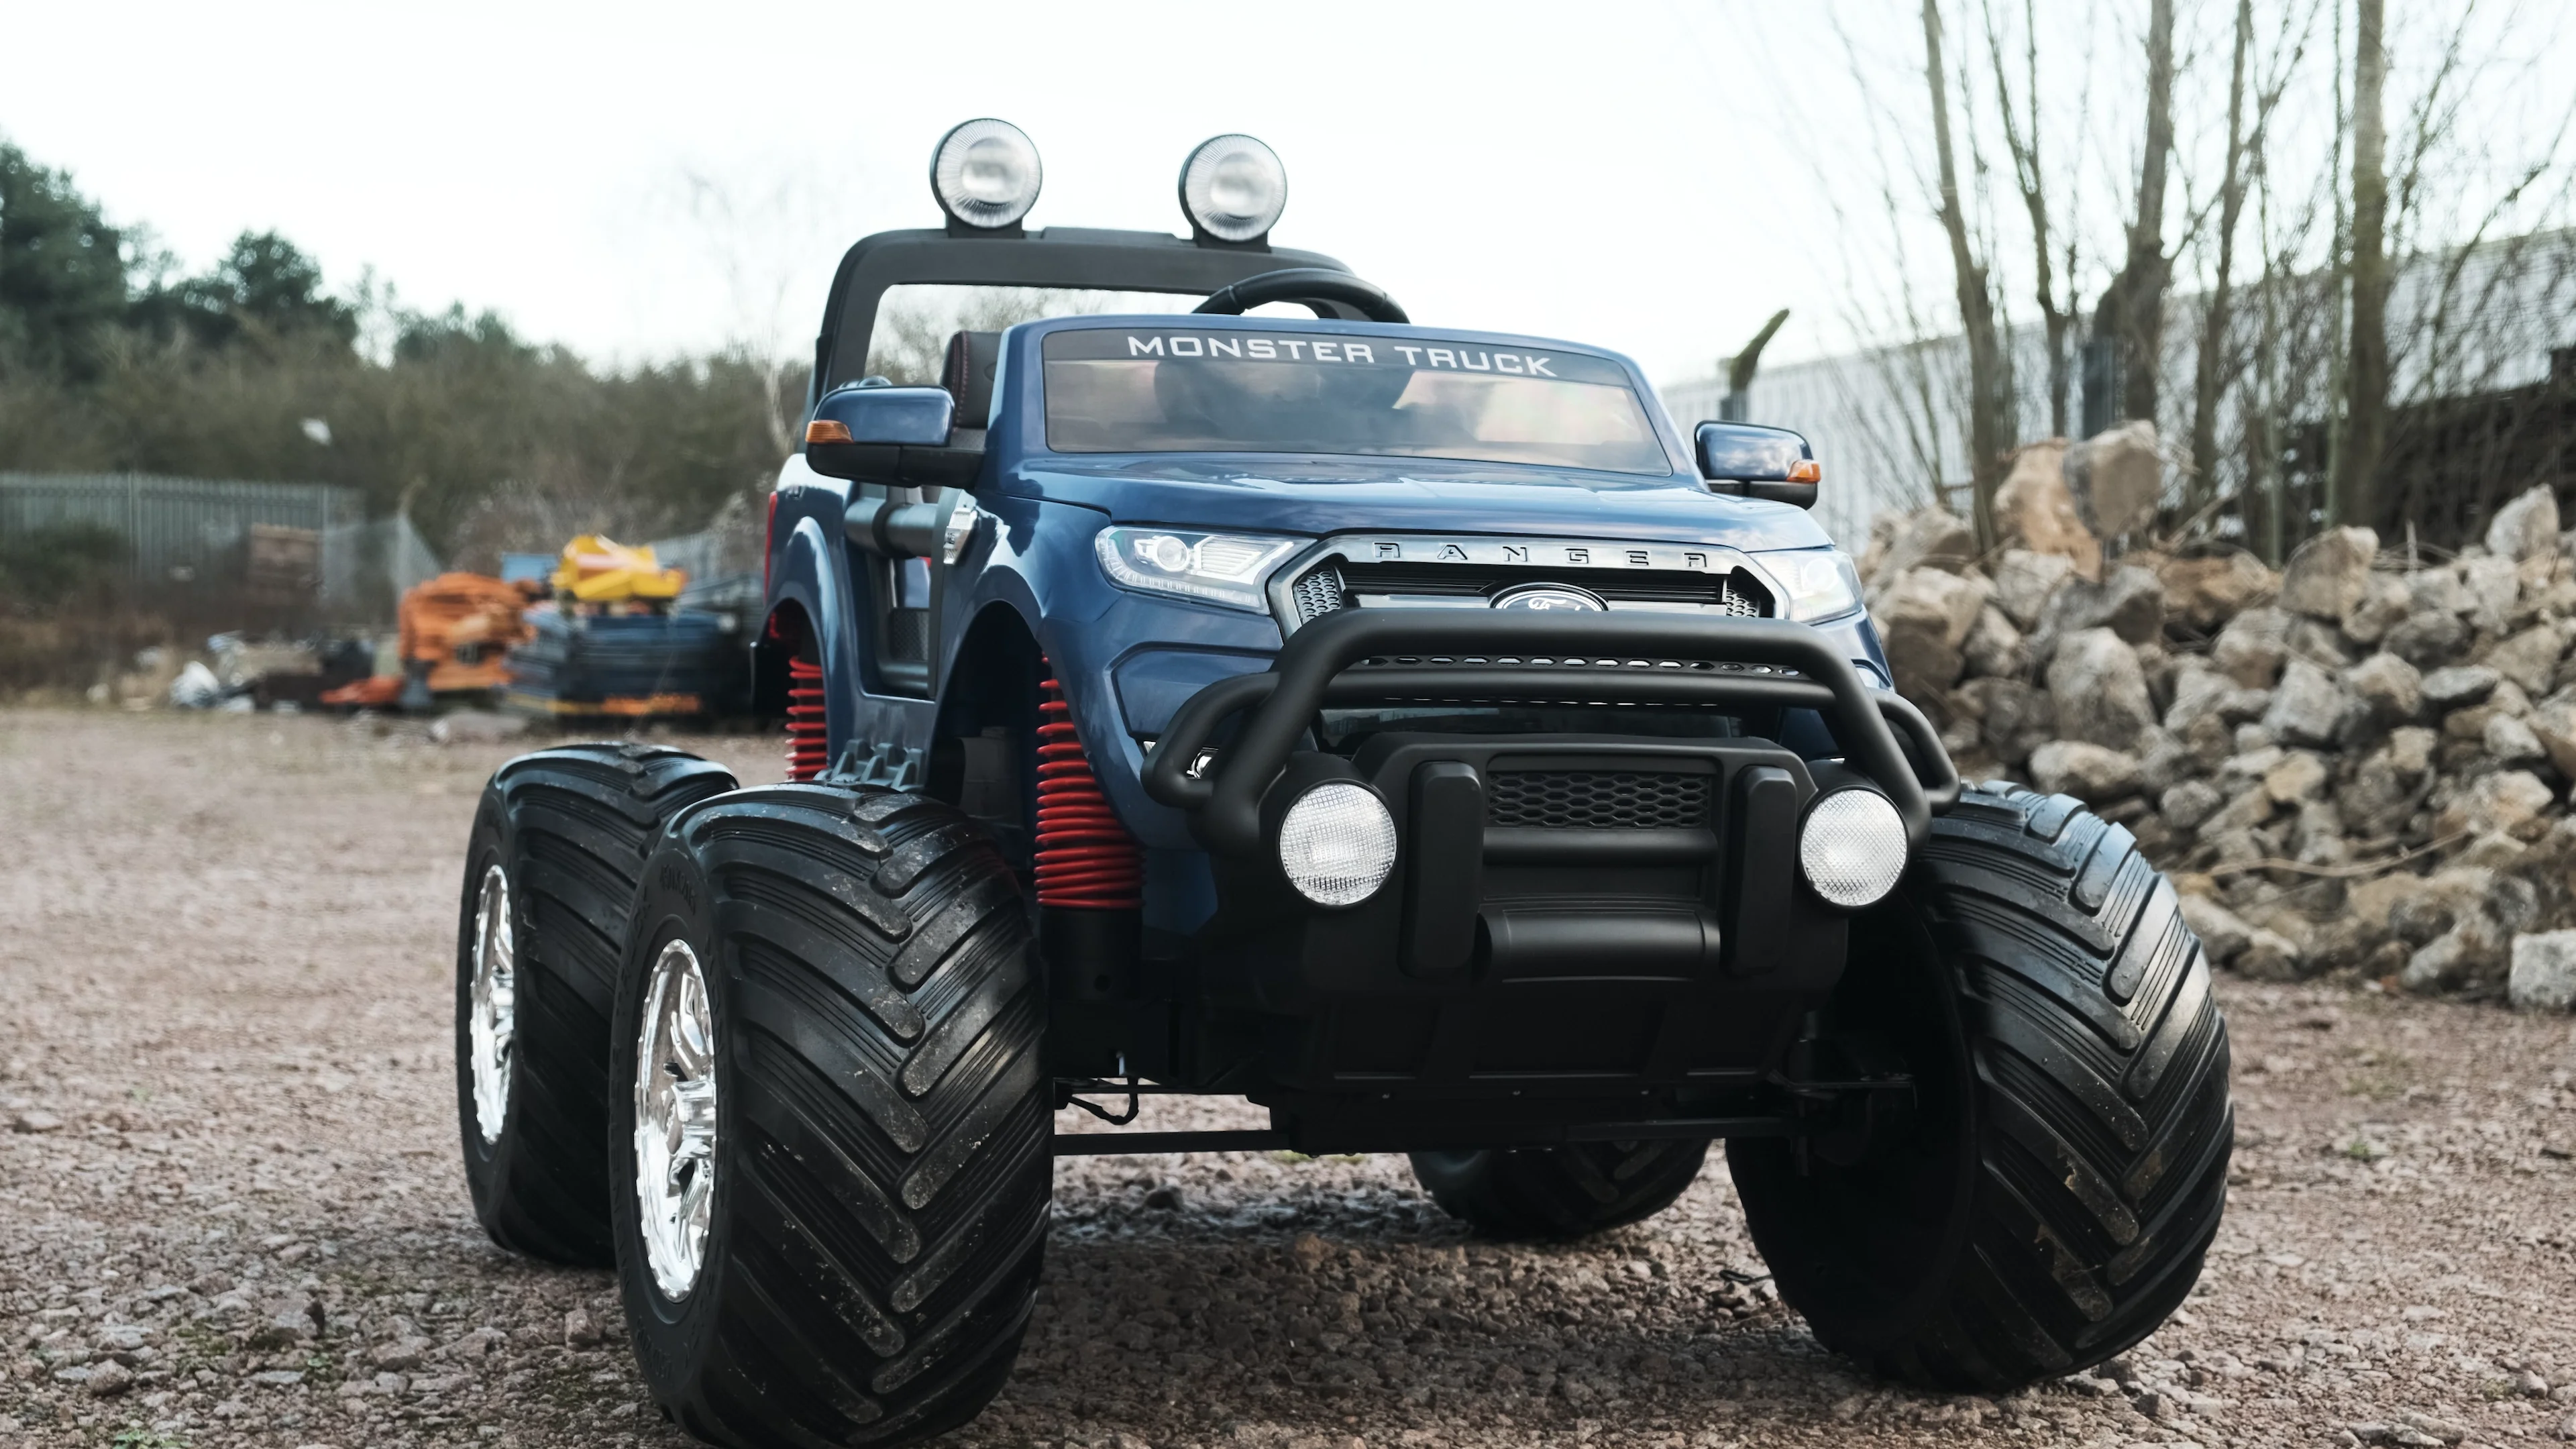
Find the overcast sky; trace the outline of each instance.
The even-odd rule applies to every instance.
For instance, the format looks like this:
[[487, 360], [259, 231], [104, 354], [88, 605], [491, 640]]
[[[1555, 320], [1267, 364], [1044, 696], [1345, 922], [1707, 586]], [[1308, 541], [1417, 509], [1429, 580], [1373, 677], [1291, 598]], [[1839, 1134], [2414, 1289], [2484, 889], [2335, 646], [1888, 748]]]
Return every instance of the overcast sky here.
[[[952, 122], [989, 113], [1021, 125], [1041, 149], [1046, 185], [1030, 223], [1186, 229], [1173, 194], [1180, 159], [1207, 135], [1246, 130], [1276, 147], [1292, 179], [1278, 243], [1329, 252], [1395, 293], [1420, 321], [1579, 338], [1632, 352], [1659, 378], [1705, 371], [1779, 306], [1821, 303], [1801, 177], [1764, 114], [1797, 101], [1795, 79], [1764, 71], [1794, 13], [1746, 36], [1747, 9], [1717, 4], [1479, 4], [859, 6], [249, 6], [215, 23], [203, 7], [24, 5], [11, 16], [0, 132], [198, 268], [244, 229], [277, 228], [319, 258], [335, 288], [372, 266], [413, 307], [496, 308], [524, 332], [612, 360], [637, 360], [773, 333], [808, 339], [839, 251], [869, 230], [940, 222], [924, 176], [933, 141]], [[1779, 353], [1806, 352], [1793, 325]]]
[[[288, 5], [20, 5], [8, 19], [0, 134], [74, 177], [119, 223], [149, 225], [189, 268], [203, 267], [241, 230], [277, 228], [320, 259], [334, 288], [371, 268], [413, 308], [497, 309], [525, 334], [621, 363], [749, 341], [803, 354], [840, 251], [867, 231], [939, 223], [924, 177], [932, 143], [954, 121], [993, 114], [1024, 127], [1045, 159], [1045, 188], [1029, 223], [1186, 229], [1173, 197], [1179, 161], [1202, 138], [1240, 129], [1268, 140], [1289, 167], [1292, 195], [1275, 241], [1332, 253], [1395, 294], [1420, 321], [1581, 339], [1631, 352], [1662, 382], [1705, 374], [1779, 306], [1796, 312], [1768, 357], [1788, 360], [1840, 347], [1852, 238], [1882, 224], [1837, 229], [1834, 209], [1877, 206], [1872, 122], [1890, 150], [1918, 141], [1920, 13], [1908, 0], [1854, 0], [1841, 8], [1854, 42], [1894, 69], [1855, 98], [1827, 11], [1807, 0], [1545, 0], [1249, 6], [1055, 4], [571, 6], [524, 1], [504, 6]], [[2097, 209], [2123, 194], [2135, 21], [2130, 0], [2051, 0], [2052, 24], [2083, 17], [2092, 76], [2052, 71], [2052, 90], [2093, 116]], [[2193, 4], [2184, 48], [2224, 66], [2225, 4]], [[2542, 65], [2540, 89], [2563, 94], [2565, 69]], [[2546, 19], [2563, 0], [2501, 5]], [[2440, 30], [2448, 0], [2413, 22]]]

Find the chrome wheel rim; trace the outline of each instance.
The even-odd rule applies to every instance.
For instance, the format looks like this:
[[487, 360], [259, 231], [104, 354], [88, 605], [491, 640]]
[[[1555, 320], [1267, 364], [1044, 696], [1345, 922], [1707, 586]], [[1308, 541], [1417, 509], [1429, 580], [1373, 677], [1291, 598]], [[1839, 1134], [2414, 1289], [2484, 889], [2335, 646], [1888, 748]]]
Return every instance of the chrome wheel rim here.
[[713, 1025], [705, 975], [689, 943], [676, 939], [665, 945], [654, 965], [639, 1033], [634, 1096], [635, 1185], [646, 1257], [657, 1287], [668, 1300], [682, 1300], [692, 1289], [702, 1265], [712, 1202], [717, 1131]]
[[469, 1057], [474, 1112], [479, 1136], [487, 1146], [498, 1143], [507, 1108], [515, 1038], [515, 948], [509, 884], [505, 871], [497, 864], [488, 868], [479, 890], [468, 1017]]

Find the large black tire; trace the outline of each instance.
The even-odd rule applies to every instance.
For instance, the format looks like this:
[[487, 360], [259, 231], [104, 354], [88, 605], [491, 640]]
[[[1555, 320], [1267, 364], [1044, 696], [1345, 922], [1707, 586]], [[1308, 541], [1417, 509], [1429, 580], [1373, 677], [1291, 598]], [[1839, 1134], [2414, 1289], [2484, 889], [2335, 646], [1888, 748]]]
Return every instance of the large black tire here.
[[1730, 1141], [1728, 1157], [1752, 1235], [1781, 1291], [1826, 1345], [1893, 1379], [1949, 1390], [2001, 1391], [2104, 1361], [2149, 1335], [2190, 1292], [2221, 1216], [2232, 1137], [2228, 1037], [2198, 941], [2179, 915], [2174, 889], [2140, 856], [2128, 831], [2084, 812], [2079, 802], [1998, 784], [1973, 789], [1936, 826], [1919, 865], [1891, 903], [1855, 921], [1848, 971], [1829, 1012], [1834, 1026], [1895, 1043], [1918, 1080], [1918, 1106], [1848, 1166], [1811, 1153], [1807, 1172], [1784, 1141]]
[[1512, 1239], [1569, 1240], [1643, 1220], [1669, 1207], [1693, 1183], [1705, 1160], [1708, 1144], [1696, 1141], [1647, 1141], [1630, 1143], [1588, 1143], [1545, 1149], [1415, 1152], [1409, 1155], [1416, 1179], [1443, 1210], [1489, 1236]]
[[[605, 1148], [609, 1007], [641, 866], [664, 821], [683, 806], [735, 787], [726, 769], [675, 749], [635, 744], [572, 744], [522, 756], [502, 766], [486, 785], [473, 828], [461, 901], [456, 994], [456, 1045], [459, 1119], [467, 1179], [478, 1218], [493, 1239], [505, 1248], [552, 1261], [598, 1266], [612, 1262]], [[508, 920], [515, 946], [515, 1026], [499, 1131], [487, 1138], [475, 1091], [471, 1035], [477, 933], [487, 883], [496, 869], [507, 888]]]
[[[878, 789], [789, 785], [738, 792], [680, 817], [650, 862], [619, 984], [611, 1147], [621, 1288], [639, 1360], [654, 1397], [694, 1436], [731, 1446], [912, 1443], [967, 1421], [999, 1391], [1015, 1360], [1038, 1280], [1051, 1200], [1051, 1087], [1043, 1059], [1044, 1000], [1030, 922], [1017, 879], [981, 830], [950, 805]], [[665, 1288], [644, 1232], [635, 1085], [650, 979], [677, 942], [701, 963], [712, 1015], [715, 1142], [702, 1262], [676, 1293]]]

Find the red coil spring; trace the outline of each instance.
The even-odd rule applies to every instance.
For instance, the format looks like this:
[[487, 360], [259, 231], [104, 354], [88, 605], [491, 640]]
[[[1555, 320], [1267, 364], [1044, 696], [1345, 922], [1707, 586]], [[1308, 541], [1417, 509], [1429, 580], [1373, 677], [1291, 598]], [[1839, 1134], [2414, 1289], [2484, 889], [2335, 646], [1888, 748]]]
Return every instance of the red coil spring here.
[[826, 709], [822, 666], [798, 658], [788, 661], [789, 678], [786, 750], [788, 780], [809, 781], [821, 772], [827, 763]]
[[1088, 761], [1058, 681], [1051, 675], [1041, 681], [1036, 856], [1038, 899], [1042, 906], [1096, 910], [1140, 909], [1143, 852], [1114, 814]]

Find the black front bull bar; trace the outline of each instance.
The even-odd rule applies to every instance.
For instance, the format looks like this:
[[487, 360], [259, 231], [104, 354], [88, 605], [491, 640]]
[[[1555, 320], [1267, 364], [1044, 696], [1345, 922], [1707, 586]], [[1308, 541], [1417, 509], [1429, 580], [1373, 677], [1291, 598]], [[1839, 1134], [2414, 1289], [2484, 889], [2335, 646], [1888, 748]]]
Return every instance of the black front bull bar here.
[[[1142, 780], [1148, 796], [1165, 805], [1195, 813], [1202, 838], [1227, 854], [1252, 854], [1262, 849], [1259, 802], [1324, 704], [1416, 699], [1781, 707], [1816, 711], [1852, 765], [1887, 795], [1905, 822], [1910, 848], [1922, 845], [1933, 818], [1958, 800], [1960, 779], [1929, 720], [1902, 696], [1868, 687], [1832, 639], [1808, 626], [1776, 620], [1722, 619], [1681, 615], [1389, 609], [1332, 613], [1296, 631], [1265, 673], [1239, 676], [1205, 687], [1181, 706], [1151, 752]], [[1254, 710], [1236, 739], [1201, 772], [1192, 768], [1222, 722], [1246, 709]]]

